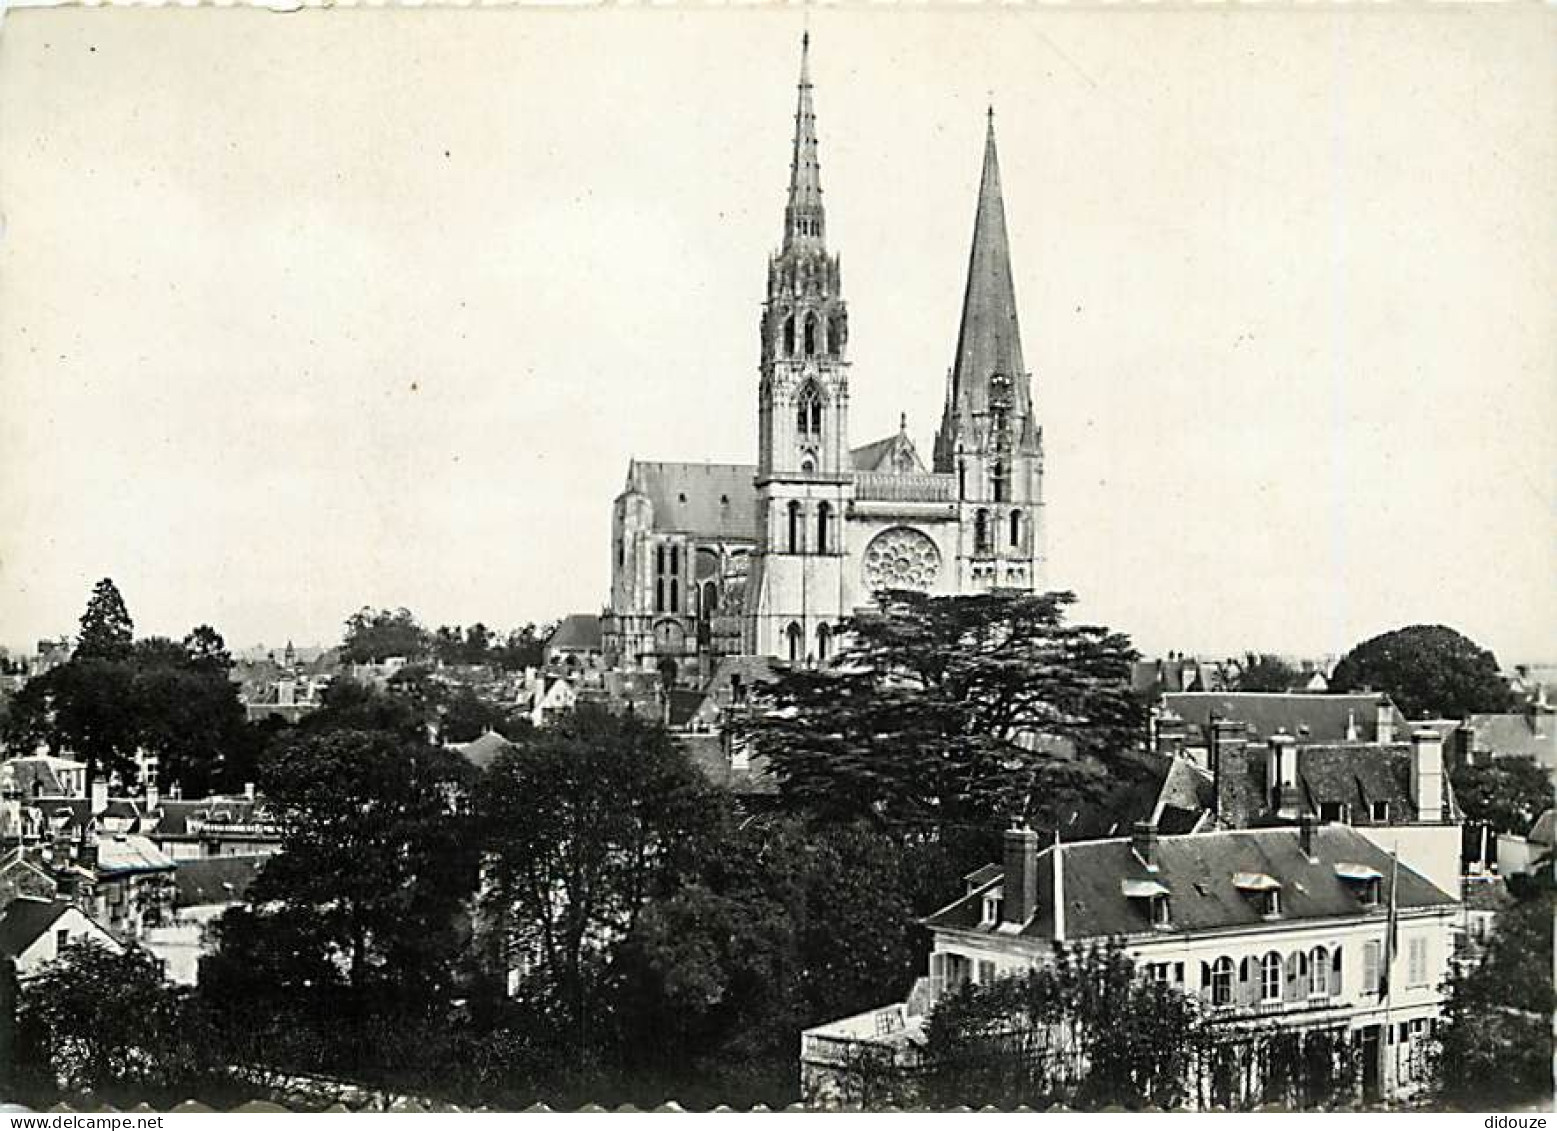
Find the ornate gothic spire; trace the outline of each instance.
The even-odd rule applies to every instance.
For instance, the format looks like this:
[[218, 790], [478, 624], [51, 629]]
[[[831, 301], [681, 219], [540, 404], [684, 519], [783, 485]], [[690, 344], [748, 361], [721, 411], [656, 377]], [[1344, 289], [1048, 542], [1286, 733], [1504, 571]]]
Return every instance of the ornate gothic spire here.
[[818, 150], [809, 66], [809, 32], [803, 35], [790, 183], [785, 215], [784, 250], [797, 244], [823, 247], [825, 224], [819, 175]]

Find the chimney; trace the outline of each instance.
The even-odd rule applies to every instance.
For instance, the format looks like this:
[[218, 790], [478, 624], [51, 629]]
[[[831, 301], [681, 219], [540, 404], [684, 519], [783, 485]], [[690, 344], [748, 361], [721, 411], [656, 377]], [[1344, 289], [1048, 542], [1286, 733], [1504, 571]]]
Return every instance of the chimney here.
[[1297, 816], [1301, 803], [1301, 796], [1297, 784], [1297, 752], [1295, 740], [1292, 736], [1284, 733], [1277, 733], [1268, 738], [1267, 767], [1267, 787], [1270, 809], [1279, 816], [1289, 818]]
[[144, 786], [144, 799], [145, 811], [149, 814], [160, 806], [160, 790], [156, 768], [151, 768], [146, 774]]
[[94, 816], [107, 809], [109, 797], [109, 782], [107, 776], [100, 771], [92, 778], [90, 788], [91, 812]]
[[1021, 925], [1026, 924], [1037, 910], [1038, 894], [1038, 833], [1022, 824], [1008, 829], [1004, 835], [1003, 918], [1005, 922]]
[[1387, 696], [1381, 694], [1376, 704], [1376, 729], [1375, 742], [1381, 745], [1391, 743], [1395, 740], [1394, 731], [1394, 706]]
[[1213, 717], [1209, 722], [1208, 753], [1213, 782], [1215, 808], [1219, 818], [1230, 827], [1244, 827], [1253, 814], [1238, 812], [1236, 781], [1247, 771], [1245, 756], [1247, 742], [1245, 725], [1235, 721]]
[[1443, 820], [1444, 799], [1443, 776], [1443, 746], [1441, 734], [1434, 730], [1423, 728], [1413, 732], [1411, 738], [1410, 769], [1410, 791], [1418, 822], [1439, 822]]
[[1135, 822], [1132, 828], [1131, 844], [1134, 854], [1148, 870], [1154, 872], [1158, 870], [1158, 837], [1156, 824], [1150, 821]]
[[244, 795], [247, 800], [253, 801], [256, 794], [255, 784], [252, 782], [246, 782], [244, 785]]
[[1305, 814], [1301, 817], [1298, 829], [1300, 848], [1304, 855], [1310, 863], [1317, 863], [1315, 852], [1317, 835], [1317, 820], [1312, 814]]

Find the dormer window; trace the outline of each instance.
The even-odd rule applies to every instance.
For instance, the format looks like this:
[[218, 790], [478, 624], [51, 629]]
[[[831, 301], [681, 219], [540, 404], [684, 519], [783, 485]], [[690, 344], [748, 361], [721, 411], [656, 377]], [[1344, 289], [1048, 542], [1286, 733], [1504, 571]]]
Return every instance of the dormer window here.
[[1389, 803], [1386, 801], [1374, 801], [1370, 807], [1370, 816], [1372, 821], [1376, 823], [1388, 823], [1389, 819]]
[[1281, 883], [1265, 873], [1236, 873], [1233, 877], [1233, 884], [1240, 892], [1249, 897], [1265, 918], [1273, 918], [1281, 915]]
[[980, 926], [994, 926], [1001, 921], [1003, 914], [1003, 898], [1001, 889], [997, 888], [983, 896]]
[[1171, 927], [1170, 893], [1168, 888], [1156, 880], [1122, 880], [1121, 891], [1126, 899], [1137, 902], [1153, 928], [1160, 929]]
[[1322, 822], [1329, 823], [1346, 823], [1345, 804], [1337, 802], [1326, 802], [1319, 805], [1319, 817]]
[[1382, 875], [1375, 869], [1366, 865], [1346, 863], [1337, 863], [1335, 867], [1335, 873], [1357, 896], [1363, 907], [1376, 907], [1382, 902]]

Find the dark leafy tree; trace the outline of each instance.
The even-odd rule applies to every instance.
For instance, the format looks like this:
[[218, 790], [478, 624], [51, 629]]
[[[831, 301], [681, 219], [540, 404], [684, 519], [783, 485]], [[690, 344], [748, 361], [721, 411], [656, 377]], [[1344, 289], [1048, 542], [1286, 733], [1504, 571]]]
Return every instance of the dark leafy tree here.
[[532, 955], [533, 969], [525, 994], [543, 1003], [563, 1038], [576, 1048], [596, 1047], [606, 1008], [606, 974], [614, 949], [633, 932], [650, 901], [672, 894], [685, 878], [695, 875], [712, 822], [718, 819], [709, 788], [659, 724], [629, 715], [617, 716], [591, 707], [566, 715], [557, 726], [529, 733], [515, 750], [502, 753], [489, 769], [478, 792], [487, 852], [483, 905], [504, 953]]
[[445, 742], [469, 742], [491, 729], [505, 734], [512, 728], [511, 709], [495, 702], [467, 686], [460, 686], [450, 693], [442, 709], [440, 735]]
[[121, 660], [128, 656], [133, 639], [134, 626], [122, 596], [112, 579], [104, 578], [96, 584], [81, 620], [75, 655], [84, 659]]
[[1330, 680], [1330, 689], [1337, 692], [1364, 689], [1386, 692], [1408, 718], [1464, 718], [1473, 713], [1495, 713], [1509, 710], [1513, 697], [1492, 653], [1450, 628], [1439, 625], [1417, 625], [1385, 633], [1355, 646], [1336, 666]]
[[490, 650], [493, 661], [506, 671], [518, 671], [527, 668], [540, 668], [544, 660], [544, 643], [554, 626], [530, 624], [511, 631], [501, 644], [494, 644]]
[[182, 1025], [185, 1008], [181, 994], [164, 981], [158, 962], [134, 947], [119, 954], [95, 943], [75, 942], [21, 985], [18, 1006], [18, 1052], [21, 1065], [35, 1087], [58, 1086], [69, 1092], [99, 1092], [125, 1086], [146, 1096], [146, 1089], [159, 1089], [190, 1078], [200, 1061], [197, 1034]]
[[848, 623], [849, 644], [829, 669], [788, 671], [771, 687], [771, 707], [753, 718], [746, 730], [769, 758], [789, 804], [829, 817], [860, 818], [942, 832], [959, 827], [998, 829], [1014, 815], [1029, 812], [1038, 800], [1087, 796], [1107, 784], [1144, 727], [1145, 708], [1129, 689], [1130, 662], [1135, 655], [1127, 638], [1099, 627], [1064, 623], [1070, 593], [1031, 595], [1002, 592], [949, 598], [897, 591], [880, 595], [880, 609]]
[[135, 694], [136, 669], [129, 661], [77, 656], [27, 683], [13, 699], [11, 717], [7, 723], [6, 742], [8, 749], [28, 752], [42, 742], [57, 752], [68, 752], [88, 763], [91, 776], [119, 774], [126, 782], [135, 780], [134, 755], [141, 741], [144, 707]]
[[1249, 653], [1240, 661], [1234, 661], [1228, 674], [1230, 689], [1241, 692], [1280, 692], [1289, 691], [1303, 684], [1304, 674], [1298, 669], [1277, 655]]
[[136, 717], [136, 744], [159, 760], [159, 775], [164, 783], [178, 782], [192, 797], [214, 790], [240, 789], [250, 772], [243, 757], [245, 719], [236, 684], [229, 677], [222, 658], [226, 653], [219, 635], [204, 625], [180, 643], [156, 636], [135, 642], [131, 656], [130, 712]]
[[411, 661], [426, 659], [432, 651], [432, 639], [407, 608], [393, 610], [365, 607], [347, 619], [341, 651], [342, 662], [368, 664], [381, 662], [392, 657], [403, 657]]
[[183, 643], [188, 665], [193, 670], [227, 677], [233, 666], [233, 659], [221, 634], [209, 625], [199, 625], [184, 637]]
[[1193, 1052], [1200, 1040], [1199, 1019], [1192, 1001], [1176, 988], [1139, 977], [1130, 958], [1117, 942], [1090, 948], [1057, 947], [1053, 963], [985, 985], [969, 985], [939, 1002], [926, 1027], [927, 1088], [929, 1101], [936, 1107], [1064, 1103], [1095, 1108], [1107, 1104], [1175, 1106], [1184, 1100], [1191, 1077]]
[[1510, 888], [1523, 898], [1499, 916], [1481, 964], [1467, 972], [1451, 974], [1440, 1041], [1439, 1072], [1443, 1100], [1471, 1110], [1510, 1110], [1534, 1103], [1549, 1103], [1552, 1095], [1553, 1037], [1551, 1019], [1557, 1004], [1553, 983], [1553, 920], [1557, 905], [1548, 867], [1540, 882], [1525, 890], [1511, 883]]
[[405, 697], [393, 695], [370, 684], [338, 676], [324, 689], [319, 709], [303, 717], [296, 728], [300, 735], [314, 735], [338, 731], [386, 732], [411, 741], [426, 740], [430, 719]]
[[252, 937], [274, 929], [291, 949], [301, 949], [298, 933], [312, 929], [315, 953], [342, 954], [344, 980], [354, 989], [372, 988], [391, 1000], [424, 999], [448, 990], [451, 955], [457, 950], [462, 906], [474, 890], [478, 849], [468, 808], [471, 772], [454, 754], [390, 731], [329, 730], [297, 735], [268, 761], [261, 783], [283, 830], [282, 852], [268, 861], [250, 889], [247, 916]]
[[1454, 793], [1469, 825], [1488, 825], [1492, 832], [1526, 835], [1538, 816], [1553, 804], [1553, 781], [1545, 769], [1528, 756], [1513, 756], [1474, 763], [1462, 762], [1453, 767], [1450, 775]]

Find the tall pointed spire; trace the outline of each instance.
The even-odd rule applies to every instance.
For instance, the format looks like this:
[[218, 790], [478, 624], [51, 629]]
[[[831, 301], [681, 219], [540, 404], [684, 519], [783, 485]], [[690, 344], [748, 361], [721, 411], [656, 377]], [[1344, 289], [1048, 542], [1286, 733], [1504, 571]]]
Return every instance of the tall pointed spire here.
[[952, 397], [979, 412], [987, 406], [989, 380], [998, 373], [1015, 382], [1024, 382], [1025, 377], [996, 144], [993, 109], [988, 110], [985, 152], [957, 348], [952, 377]]
[[783, 245], [785, 249], [798, 242], [806, 242], [821, 246], [824, 240], [825, 222], [819, 175], [818, 150], [809, 63], [809, 31], [803, 34], [790, 182], [785, 215], [785, 231]]

